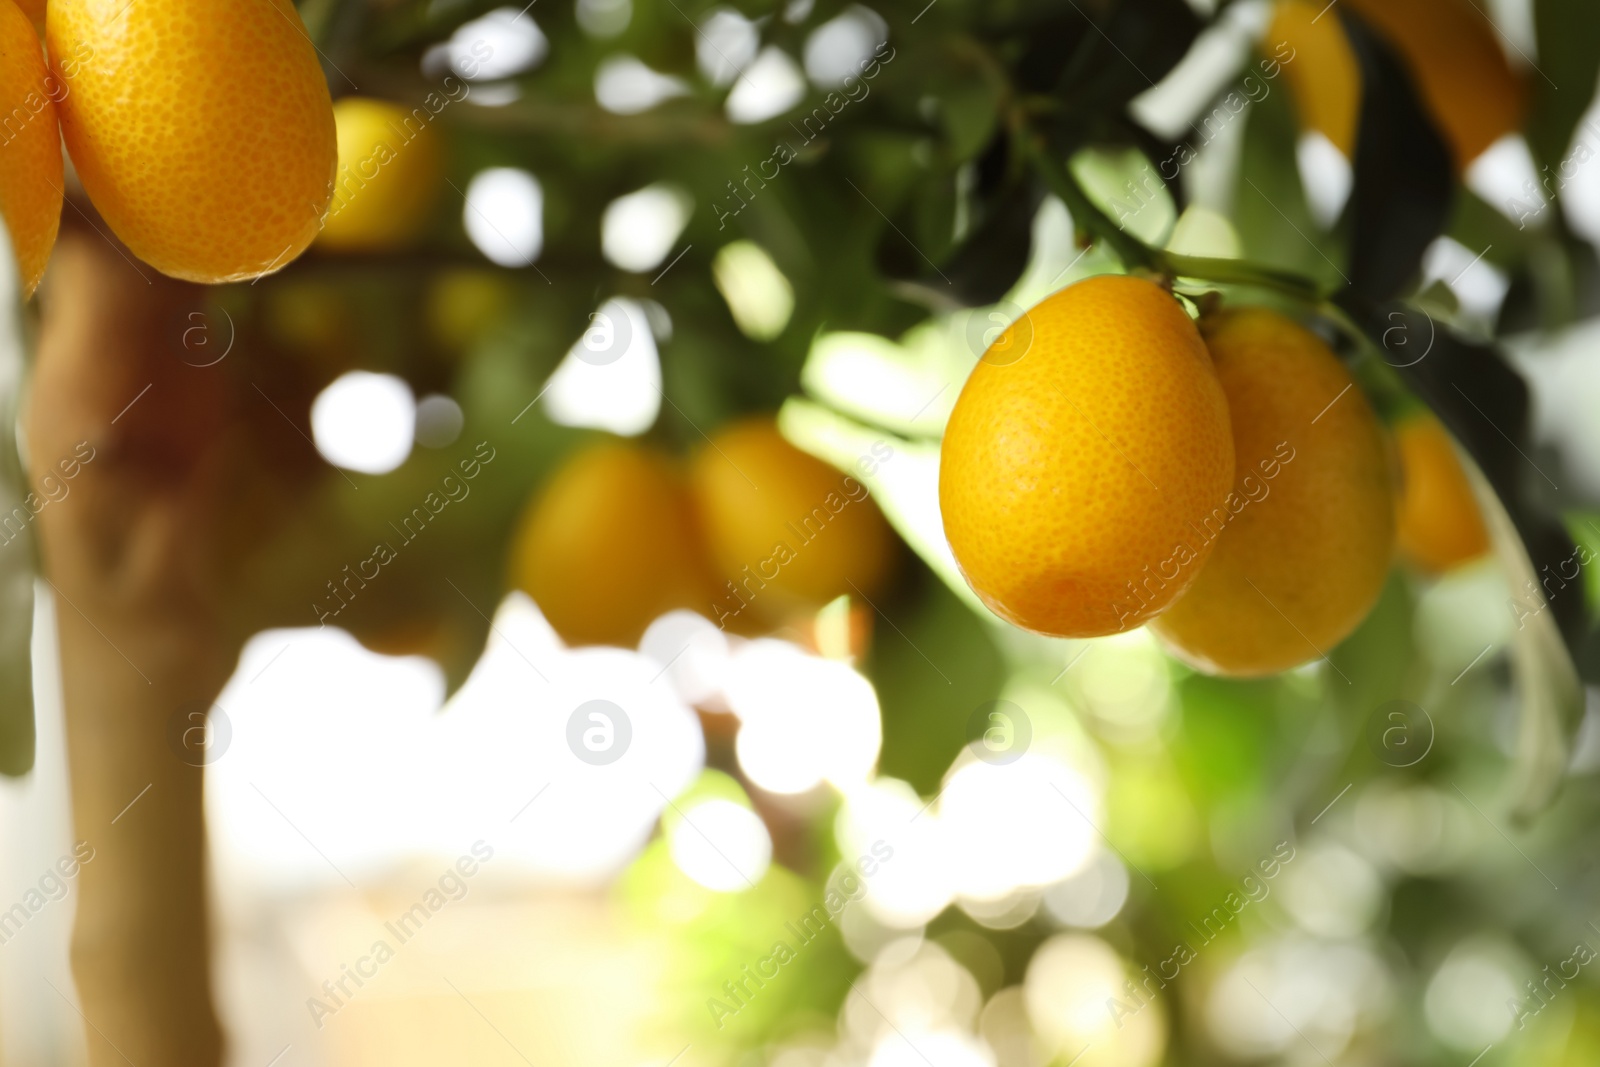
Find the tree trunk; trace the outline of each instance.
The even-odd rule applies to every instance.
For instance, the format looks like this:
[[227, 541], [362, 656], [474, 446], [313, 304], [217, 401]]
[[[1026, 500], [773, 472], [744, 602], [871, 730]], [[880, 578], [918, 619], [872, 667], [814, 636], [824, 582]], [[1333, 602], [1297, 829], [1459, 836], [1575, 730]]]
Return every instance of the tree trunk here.
[[64, 228], [44, 292], [38, 357], [27, 419], [28, 465], [36, 491], [53, 498], [37, 518], [45, 574], [56, 596], [76, 838], [95, 850], [81, 869], [72, 961], [93, 1066], [214, 1067], [221, 1061], [221, 1037], [211, 998], [201, 771], [168, 736], [174, 718], [211, 705], [235, 664], [239, 647], [221, 620], [215, 527], [225, 448], [217, 447], [228, 422], [223, 378], [183, 362], [185, 332], [201, 309], [201, 290], [160, 277], [89, 227]]

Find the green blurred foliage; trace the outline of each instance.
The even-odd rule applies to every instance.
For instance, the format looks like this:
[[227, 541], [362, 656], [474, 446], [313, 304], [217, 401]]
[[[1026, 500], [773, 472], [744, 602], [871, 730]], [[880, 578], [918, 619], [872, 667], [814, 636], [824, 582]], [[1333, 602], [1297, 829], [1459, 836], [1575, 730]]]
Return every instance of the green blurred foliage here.
[[[1137, 969], [1166, 957], [1278, 846], [1329, 846], [1361, 850], [1382, 883], [1377, 919], [1345, 940], [1372, 948], [1394, 985], [1392, 1011], [1359, 1033], [1345, 1062], [1465, 1064], [1425, 1016], [1427, 981], [1458, 940], [1499, 931], [1540, 962], [1555, 958], [1594, 919], [1597, 786], [1584, 768], [1530, 828], [1511, 824], [1501, 799], [1528, 690], [1494, 641], [1477, 663], [1433, 661], [1420, 605], [1436, 585], [1398, 569], [1366, 623], [1322, 663], [1265, 681], [1206, 678], [1164, 661], [1137, 723], [1114, 720], [1068, 666], [1081, 649], [1014, 634], [973, 605], [918, 508], [942, 411], [979, 355], [966, 324], [1111, 265], [1166, 274], [1185, 297], [1253, 300], [1292, 310], [1334, 337], [1384, 412], [1433, 405], [1480, 465], [1507, 510], [1501, 565], [1524, 551], [1534, 568], [1581, 543], [1600, 553], [1595, 501], [1563, 499], [1564, 531], [1517, 453], [1531, 453], [1526, 392], [1485, 334], [1569, 323], [1597, 306], [1592, 252], [1561, 219], [1527, 232], [1458, 184], [1417, 213], [1508, 274], [1512, 292], [1496, 324], [1467, 322], [1447, 290], [1420, 291], [1420, 238], [1376, 222], [1392, 175], [1415, 169], [1420, 190], [1438, 177], [1412, 87], [1378, 54], [1368, 92], [1408, 122], [1357, 151], [1354, 206], [1330, 228], [1314, 220], [1296, 161], [1297, 126], [1286, 85], [1248, 107], [1235, 162], [1213, 190], [1156, 167], [1176, 146], [1137, 123], [1127, 106], [1187, 54], [1203, 22], [1182, 0], [943, 0], [879, 5], [893, 49], [863, 95], [833, 114], [815, 85], [783, 116], [743, 126], [726, 117], [726, 88], [696, 72], [697, 24], [716, 4], [635, 2], [625, 30], [604, 42], [587, 36], [567, 4], [530, 8], [551, 48], [503, 106], [453, 105], [439, 119], [451, 143], [450, 185], [425, 240], [393, 257], [338, 257], [314, 251], [278, 276], [215, 294], [240, 325], [244, 369], [284, 410], [303, 413], [318, 390], [347, 369], [383, 370], [458, 401], [467, 420], [460, 440], [379, 477], [323, 470], [310, 494], [263, 501], [285, 530], [258, 562], [249, 596], [311, 626], [322, 583], [367, 554], [480, 441], [497, 457], [339, 620], [364, 636], [419, 618], [454, 688], [476, 660], [502, 592], [507, 544], [524, 503], [563, 456], [593, 434], [555, 425], [534, 400], [605, 299], [656, 300], [673, 323], [660, 347], [665, 401], [649, 441], [684, 455], [736, 415], [780, 409], [799, 443], [847, 470], [862, 441], [893, 441], [897, 456], [871, 488], [921, 559], [876, 604], [861, 668], [876, 686], [884, 725], [880, 769], [932, 803], [968, 746], [973, 711], [1005, 693], [1033, 691], [1037, 733], [1100, 762], [1105, 809], [1095, 834], [1130, 867], [1129, 903], [1097, 933]], [[720, 894], [691, 881], [671, 859], [671, 817], [616, 887], [636, 934], [660, 945], [674, 992], [659, 1014], [663, 1031], [726, 1063], [762, 1063], [763, 1048], [808, 1029], [831, 1029], [862, 966], [831, 925], [722, 1027], [706, 1004], [824, 898], [837, 856], [831, 802], [800, 813], [802, 840], [748, 890]], [[301, 7], [335, 87], [413, 103], [437, 83], [421, 74], [424, 51], [496, 5], [490, 0], [306, 0]], [[1535, 0], [1539, 66], [1563, 91], [1534, 78], [1527, 136], [1537, 161], [1560, 159], [1600, 69], [1600, 12], [1590, 0]], [[1207, 993], [1240, 955], [1299, 936], [1282, 879], [1162, 995], [1171, 1030], [1165, 1064], [1229, 1063], [1207, 1026]], [[461, 226], [461, 189], [485, 166], [526, 167], [544, 188], [544, 249], [528, 268], [492, 267], [473, 249]], [[668, 272], [628, 272], [600, 257], [598, 220], [613, 199], [659, 181], [682, 187], [697, 203]], [[972, 973], [986, 995], [1023, 981], [1036, 949], [1063, 927], [1046, 912], [999, 930], [952, 906], [925, 932]], [[711, 277], [717, 252], [737, 240], [759, 245], [792, 286], [794, 311], [774, 337], [747, 337]], [[1513, 1030], [1482, 1064], [1589, 1064], [1600, 1047], [1600, 1011], [1591, 988], [1577, 987], [1525, 1034]], [[624, 52], [683, 82], [687, 92], [640, 115], [611, 114], [593, 99], [598, 62]], [[1372, 741], [1371, 718], [1390, 700], [1414, 701], [1431, 716], [1427, 758], [1403, 767]], [[792, 22], [781, 4], [740, 0], [767, 44], [798, 57], [813, 29], [847, 8], [843, 0], [819, 0]], [[944, 384], [929, 418], [840, 391], [837, 364], [821, 374], [824, 350], [922, 397]], [[1225, 222], [1200, 265], [1163, 247], [1201, 201]], [[1439, 335], [1437, 353], [1415, 368], [1397, 365], [1388, 332], [1423, 315]], [[1585, 605], [1570, 597], [1562, 632], [1540, 638], [1557, 664], [1593, 633]], [[729, 755], [726, 778], [708, 774], [694, 793], [750, 801]], [[876, 354], [826, 348], [850, 330], [885, 339]], [[782, 142], [795, 150], [776, 178], [748, 179]], [[25, 643], [4, 642], [7, 694], [26, 662]], [[1379, 844], [1416, 828], [1393, 813], [1409, 814], [1440, 840]], [[1065, 205], [1072, 218], [1053, 239], [1041, 220]], [[1015, 817], [1059, 829], [1067, 816], [1022, 810]], [[821, 108], [830, 117], [814, 138], [794, 126]], [[1505, 610], [1492, 593], [1467, 602], [1479, 614]], [[1368, 277], [1405, 280], [1399, 299]]]

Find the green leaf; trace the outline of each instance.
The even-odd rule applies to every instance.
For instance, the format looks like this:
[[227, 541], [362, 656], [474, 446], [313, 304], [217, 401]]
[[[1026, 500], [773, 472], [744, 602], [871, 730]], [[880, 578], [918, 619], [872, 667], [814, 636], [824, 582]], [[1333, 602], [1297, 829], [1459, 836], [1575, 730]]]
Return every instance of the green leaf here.
[[1118, 226], [1147, 244], [1158, 246], [1165, 244], [1176, 222], [1177, 211], [1166, 185], [1143, 152], [1133, 148], [1091, 148], [1075, 153], [1069, 161], [1070, 171], [1094, 205], [1117, 222]]
[[975, 710], [998, 697], [1005, 680], [1004, 662], [987, 625], [925, 569], [908, 592], [891, 600], [879, 598], [878, 605], [884, 614], [875, 619], [875, 636], [867, 670], [879, 693], [883, 727], [881, 773], [907, 781], [922, 796], [937, 794], [944, 774], [968, 740], [969, 721]]
[[1575, 735], [1584, 711], [1584, 689], [1563, 637], [1559, 614], [1545, 608], [1577, 601], [1578, 593], [1546, 600], [1534, 562], [1510, 514], [1481, 473], [1469, 469], [1477, 498], [1488, 525], [1495, 552], [1521, 605], [1517, 627], [1512, 634], [1510, 655], [1520, 711], [1510, 790], [1513, 816], [1529, 819], [1553, 802], [1570, 762]]
[[[33, 767], [35, 747], [35, 734], [31, 664], [31, 645], [34, 605], [35, 545], [31, 520], [14, 535], [8, 523], [0, 544], [0, 775], [21, 776]], [[30, 490], [17, 447], [16, 426], [20, 407], [24, 369], [21, 341], [15, 324], [21, 308], [12, 303], [12, 315], [0, 331], [0, 426], [6, 431], [0, 437], [0, 515], [30, 514], [23, 503]]]
[[1405, 67], [1395, 50], [1346, 7], [1339, 14], [1361, 70], [1362, 94], [1351, 197], [1347, 212], [1352, 232], [1348, 272], [1350, 284], [1373, 299], [1393, 299], [1417, 276], [1424, 251], [1442, 231], [1449, 216], [1454, 184], [1449, 151], [1429, 116]]
[[[980, 614], [987, 611], [966, 583], [943, 535], [938, 503], [938, 472], [940, 448], [937, 442], [908, 441], [854, 421], [803, 398], [795, 397], [785, 403], [778, 418], [785, 435], [800, 447], [858, 478], [869, 490], [891, 525], [912, 550], [944, 581], [948, 588]], [[888, 457], [878, 462], [876, 456], [887, 445]], [[860, 462], [867, 457], [875, 458], [870, 467]]]
[[1342, 256], [1335, 239], [1321, 230], [1311, 216], [1298, 171], [1295, 150], [1298, 127], [1287, 92], [1271, 93], [1249, 107], [1245, 123], [1232, 218], [1238, 234], [1243, 257], [1251, 263], [1309, 277], [1327, 288], [1346, 282], [1337, 265]]
[[1089, 18], [1093, 27], [1072, 54], [1063, 79], [1062, 92], [1070, 98], [1110, 111], [1161, 80], [1190, 50], [1203, 25], [1191, 6], [1183, 0], [1122, 0], [1109, 15]]
[[1355, 736], [1359, 739], [1368, 717], [1389, 700], [1416, 696], [1419, 656], [1414, 634], [1415, 604], [1407, 586], [1397, 573], [1392, 573], [1377, 602], [1354, 632], [1329, 653], [1329, 662], [1336, 672], [1325, 679], [1328, 693], [1354, 723]]
[[1538, 68], [1528, 74], [1533, 92], [1533, 102], [1524, 134], [1537, 159], [1552, 163], [1565, 157], [1576, 125], [1592, 99], [1600, 67], [1600, 6], [1590, 0], [1533, 0]]
[[1563, 572], [1582, 558], [1563, 524], [1540, 507], [1531, 490], [1532, 482], [1547, 477], [1532, 462], [1528, 386], [1492, 347], [1458, 338], [1421, 311], [1373, 307], [1351, 290], [1337, 298], [1388, 360], [1401, 350], [1395, 341], [1403, 337], [1409, 362], [1394, 364], [1399, 374], [1435, 412], [1467, 450], [1477, 466], [1467, 467], [1498, 557], [1511, 583], [1516, 624], [1510, 653], [1519, 693], [1520, 719], [1512, 789], [1513, 811], [1526, 818], [1550, 804], [1566, 771], [1573, 737], [1583, 709], [1583, 689], [1577, 667], [1588, 628], [1581, 594], [1547, 595], [1541, 576]]

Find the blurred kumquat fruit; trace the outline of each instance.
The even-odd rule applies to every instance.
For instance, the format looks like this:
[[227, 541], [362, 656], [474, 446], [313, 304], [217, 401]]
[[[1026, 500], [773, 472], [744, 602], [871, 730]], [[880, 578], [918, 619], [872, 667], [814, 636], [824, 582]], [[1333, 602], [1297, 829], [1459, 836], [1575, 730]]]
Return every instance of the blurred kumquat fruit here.
[[1176, 656], [1209, 673], [1249, 677], [1276, 673], [1323, 656], [1361, 623], [1381, 592], [1393, 557], [1395, 528], [1389, 458], [1379, 422], [1349, 372], [1317, 335], [1278, 313], [1259, 307], [1220, 312], [1201, 324], [1231, 410], [1237, 476], [1232, 494], [1202, 522], [1203, 536], [1215, 539], [1215, 549], [1186, 593], [1151, 625]]
[[942, 446], [939, 493], [944, 530], [970, 587], [996, 614], [1025, 629], [1066, 638], [1099, 636], [1136, 628], [1165, 608], [1194, 580], [1212, 547], [1194, 533], [1206, 516], [1223, 503], [1233, 479], [1235, 457], [1226, 399], [1199, 331], [1178, 301], [1154, 282], [1111, 274], [1083, 280], [1047, 298], [1002, 332], [969, 377], [951, 414]]
[[[1451, 150], [1458, 170], [1464, 168], [1495, 141], [1520, 127], [1527, 100], [1525, 80], [1508, 62], [1491, 21], [1472, 0], [1346, 0], [1353, 13], [1369, 22], [1394, 45], [1415, 79], [1417, 88]], [[1361, 90], [1359, 69], [1336, 11], [1313, 0], [1279, 0], [1267, 40], [1288, 42], [1296, 54], [1284, 67], [1303, 126], [1323, 133], [1348, 157], [1353, 157]]]
[[795, 613], [819, 608], [840, 596], [874, 596], [890, 575], [897, 551], [894, 535], [863, 484], [787, 442], [771, 418], [760, 416], [737, 422], [719, 432], [694, 460], [691, 477], [698, 512], [716, 574], [725, 584], [718, 594], [718, 621], [749, 631], [752, 618], [768, 624], [782, 621]]
[[1352, 8], [1392, 41], [1415, 77], [1422, 100], [1436, 119], [1459, 168], [1464, 168], [1499, 138], [1520, 128], [1527, 100], [1525, 79], [1509, 64], [1497, 31], [1481, 4], [1472, 0], [1348, 0]]
[[1282, 66], [1302, 126], [1325, 135], [1347, 158], [1353, 158], [1360, 93], [1360, 74], [1355, 57], [1338, 18], [1328, 14], [1321, 5], [1305, 0], [1279, 0], [1266, 39], [1269, 46], [1281, 42], [1291, 45], [1293, 58]]
[[1433, 415], [1411, 415], [1396, 427], [1395, 438], [1400, 457], [1402, 474], [1398, 510], [1398, 543], [1402, 556], [1417, 568], [1431, 574], [1440, 574], [1485, 555], [1490, 550], [1490, 539], [1468, 477], [1449, 434]]
[[687, 488], [679, 470], [665, 457], [639, 444], [609, 439], [582, 449], [564, 462], [530, 504], [521, 521], [512, 546], [511, 575], [513, 584], [530, 595], [563, 640], [572, 645], [601, 644], [632, 648], [652, 620], [672, 609], [690, 608], [707, 614], [714, 593]]
[[244, 280], [275, 271], [294, 259], [316, 236], [331, 198], [336, 155], [333, 110], [318, 56], [292, 2], [281, 0], [52, 0], [47, 11], [47, 37], [54, 74], [71, 89], [59, 101], [62, 132], [82, 186], [111, 229], [138, 257], [169, 276], [204, 284]]
[[57, 82], [50, 75], [37, 33], [24, 13], [12, 0], [0, 0], [0, 113], [7, 117], [0, 131], [0, 208], [19, 269], [25, 294], [31, 295], [43, 274], [57, 235], [63, 203], [64, 183], [60, 130], [55, 99], [61, 94]]
[[333, 200], [317, 244], [326, 248], [353, 251], [382, 251], [404, 246], [416, 236], [426, 222], [443, 184], [444, 154], [440, 136], [431, 124], [433, 116], [424, 108], [411, 111], [391, 102], [363, 97], [343, 97], [333, 105], [338, 145], [338, 164]]

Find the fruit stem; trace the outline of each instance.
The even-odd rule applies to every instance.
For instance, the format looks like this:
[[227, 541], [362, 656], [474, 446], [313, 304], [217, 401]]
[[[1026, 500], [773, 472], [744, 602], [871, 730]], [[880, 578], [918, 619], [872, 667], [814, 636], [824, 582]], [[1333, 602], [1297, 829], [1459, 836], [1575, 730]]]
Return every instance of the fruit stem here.
[[1037, 139], [1024, 138], [1025, 148], [1048, 187], [1064, 202], [1077, 225], [1107, 243], [1129, 271], [1151, 272], [1160, 276], [1170, 285], [1171, 280], [1181, 277], [1222, 284], [1235, 284], [1273, 290], [1318, 309], [1324, 306], [1327, 296], [1312, 280], [1291, 273], [1257, 266], [1238, 260], [1183, 255], [1152, 247], [1121, 228], [1092, 202], [1066, 164], [1054, 158]]
[[1143, 269], [1164, 273], [1159, 252], [1123, 230], [1091, 201], [1063, 161], [1057, 160], [1037, 139], [1024, 136], [1021, 140], [1024, 147], [1047, 186], [1064, 202], [1077, 226], [1105, 241], [1129, 271]]
[[1174, 276], [1193, 278], [1221, 284], [1237, 284], [1274, 290], [1319, 309], [1328, 297], [1312, 280], [1291, 273], [1253, 265], [1239, 260], [1192, 256], [1163, 251], [1155, 253], [1166, 270]]

